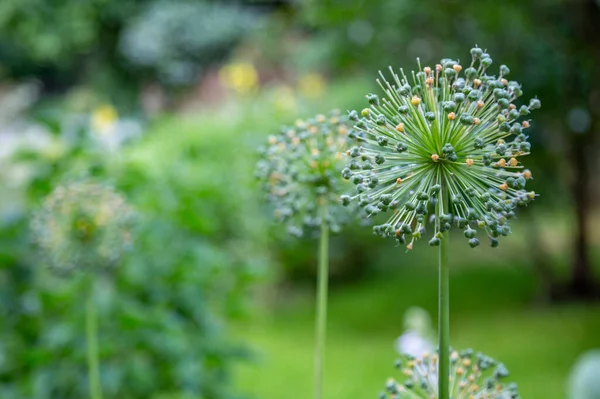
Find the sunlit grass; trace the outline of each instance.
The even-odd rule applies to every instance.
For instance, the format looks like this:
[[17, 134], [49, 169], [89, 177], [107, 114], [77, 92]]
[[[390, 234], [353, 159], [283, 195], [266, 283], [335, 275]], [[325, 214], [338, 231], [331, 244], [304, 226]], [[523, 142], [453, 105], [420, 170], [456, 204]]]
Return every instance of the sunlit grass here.
[[[452, 342], [456, 348], [471, 347], [502, 360], [511, 372], [511, 380], [517, 382], [523, 398], [564, 398], [568, 373], [577, 356], [586, 349], [600, 346], [600, 305], [569, 304], [546, 307], [533, 305], [535, 294], [535, 277], [523, 266], [514, 267], [499, 263], [483, 268], [456, 268], [452, 278]], [[402, 315], [407, 307], [417, 305], [427, 309], [435, 316], [436, 298], [435, 269], [413, 265], [363, 283], [335, 288], [331, 294], [328, 345], [327, 350], [325, 398], [375, 398], [389, 376], [395, 375], [393, 342], [402, 331]], [[286, 398], [290, 399], [310, 397], [312, 380], [313, 306], [308, 293], [288, 307], [285, 292], [270, 303], [279, 303], [274, 309], [240, 323], [235, 327], [236, 335], [254, 346], [257, 356], [253, 361], [239, 367], [236, 374], [237, 387], [245, 394], [262, 399]]]

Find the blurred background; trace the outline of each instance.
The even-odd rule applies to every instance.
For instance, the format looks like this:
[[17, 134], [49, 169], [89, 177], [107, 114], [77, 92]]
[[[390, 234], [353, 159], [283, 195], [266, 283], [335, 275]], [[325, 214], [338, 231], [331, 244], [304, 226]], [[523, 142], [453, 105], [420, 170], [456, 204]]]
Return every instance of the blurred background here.
[[[452, 342], [456, 348], [472, 347], [505, 362], [524, 398], [599, 398], [573, 388], [571, 371], [581, 354], [600, 345], [600, 178], [600, 0], [443, 0], [281, 0], [277, 1], [141, 0], [3, 0], [0, 4], [0, 395], [4, 399], [87, 398], [81, 286], [76, 282], [49, 276], [30, 242], [30, 215], [55, 185], [86, 175], [111, 183], [126, 196], [141, 217], [135, 247], [112, 278], [103, 280], [100, 314], [101, 371], [105, 397], [124, 399], [308, 398], [311, 393], [316, 242], [287, 238], [272, 221], [253, 176], [258, 147], [283, 124], [335, 108], [344, 111], [365, 106], [365, 93], [376, 92], [377, 71], [388, 67], [416, 68], [415, 57], [430, 65], [445, 57], [469, 60], [469, 49], [476, 44], [490, 52], [496, 66], [506, 63], [528, 97], [539, 96], [543, 107], [533, 115], [531, 138], [534, 150], [527, 163], [535, 178], [531, 186], [541, 197], [520, 213], [512, 234], [496, 250], [483, 246], [471, 251], [460, 239], [451, 250]], [[436, 318], [435, 252], [422, 245], [409, 254], [355, 225], [332, 240], [332, 277], [325, 395], [330, 398], [374, 398], [393, 374], [399, 336], [418, 324], [422, 339], [430, 336], [427, 317]], [[599, 361], [588, 374], [598, 381]]]

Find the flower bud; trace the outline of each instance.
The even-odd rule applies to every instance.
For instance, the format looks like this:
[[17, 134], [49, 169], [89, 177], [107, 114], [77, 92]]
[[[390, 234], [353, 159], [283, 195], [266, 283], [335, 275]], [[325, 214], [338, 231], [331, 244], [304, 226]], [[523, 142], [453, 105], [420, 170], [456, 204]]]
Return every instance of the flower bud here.
[[374, 105], [379, 105], [379, 99], [378, 95], [374, 94], [367, 94], [367, 96], [366, 96], [369, 103], [369, 104]]
[[483, 52], [483, 50], [477, 47], [473, 48], [470, 51], [473, 58], [474, 59], [478, 59], [482, 56]]
[[404, 84], [404, 85], [398, 88], [398, 93], [402, 95], [403, 96], [409, 96], [411, 93], [411, 86], [407, 84]]
[[441, 241], [439, 238], [435, 237], [434, 237], [429, 241], [429, 245], [432, 246], [439, 246]]
[[469, 241], [469, 245], [472, 249], [473, 248], [477, 247], [480, 243], [478, 239], [476, 238], [471, 238]]
[[470, 67], [465, 70], [465, 74], [468, 79], [472, 79], [476, 78], [478, 74], [476, 69], [472, 67]]
[[532, 99], [531, 98], [529, 105], [529, 109], [535, 110], [533, 109], [539, 109], [541, 106], [541, 101], [536, 98]]
[[398, 112], [401, 114], [406, 114], [410, 111], [409, 110], [408, 106], [403, 105], [398, 107]]

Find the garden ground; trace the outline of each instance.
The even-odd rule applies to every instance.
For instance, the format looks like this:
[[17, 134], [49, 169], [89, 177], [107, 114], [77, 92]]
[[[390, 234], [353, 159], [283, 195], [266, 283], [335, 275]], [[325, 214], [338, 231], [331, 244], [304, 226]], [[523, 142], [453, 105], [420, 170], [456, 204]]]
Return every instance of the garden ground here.
[[[578, 355], [587, 349], [600, 346], [600, 304], [575, 303], [551, 305], [536, 304], [536, 278], [525, 265], [509, 267], [493, 265], [485, 268], [455, 268], [452, 277], [452, 342], [457, 348], [470, 347], [502, 360], [511, 372], [510, 379], [518, 383], [523, 398], [557, 399], [565, 397], [569, 372]], [[389, 376], [399, 377], [392, 365], [396, 357], [392, 343], [402, 331], [402, 315], [407, 307], [417, 305], [426, 308], [435, 318], [436, 296], [436, 270], [415, 265], [398, 267], [384, 276], [374, 277], [360, 283], [333, 288], [330, 296], [328, 344], [326, 359], [325, 398], [376, 398]], [[236, 335], [255, 347], [256, 358], [236, 369], [236, 382], [242, 392], [259, 399], [305, 399], [312, 395], [313, 327], [313, 307], [311, 294], [309, 289], [291, 298], [287, 293], [277, 300], [278, 306], [237, 324]]]

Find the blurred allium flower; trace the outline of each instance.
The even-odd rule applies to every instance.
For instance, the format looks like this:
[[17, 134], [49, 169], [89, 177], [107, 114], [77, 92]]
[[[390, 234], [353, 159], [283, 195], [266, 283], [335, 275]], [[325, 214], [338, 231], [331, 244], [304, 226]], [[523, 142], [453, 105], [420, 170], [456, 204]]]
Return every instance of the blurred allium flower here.
[[290, 234], [297, 236], [313, 233], [318, 230], [321, 223], [320, 205], [326, 205], [327, 212], [326, 217], [332, 231], [337, 231], [349, 212], [339, 205], [344, 183], [338, 177], [343, 167], [343, 153], [348, 147], [348, 127], [337, 111], [328, 116], [320, 115], [306, 121], [298, 120], [293, 127], [283, 127], [279, 135], [269, 136], [269, 146], [262, 151], [263, 158], [258, 162], [256, 174], [258, 178], [263, 181], [263, 189], [267, 192], [267, 197], [274, 207], [274, 215], [277, 220], [286, 223]]
[[[392, 214], [387, 223], [374, 226], [374, 234], [394, 239], [412, 250], [413, 242], [426, 233], [425, 227], [428, 221], [436, 222], [429, 244], [438, 246], [443, 232], [449, 230], [453, 224], [464, 231], [471, 247], [478, 246], [477, 229], [481, 229], [489, 236], [492, 248], [498, 245], [497, 237], [510, 234], [509, 220], [515, 216], [515, 208], [529, 203], [537, 194], [525, 190], [526, 182], [533, 174], [522, 166], [521, 157], [531, 152], [525, 131], [531, 125], [529, 120], [518, 121], [540, 106], [539, 99], [531, 99], [528, 105], [516, 105], [515, 100], [523, 94], [519, 82], [506, 80], [510, 68], [501, 64], [498, 75], [488, 75], [488, 68], [492, 63], [490, 56], [478, 47], [471, 49], [471, 64], [465, 68], [457, 61], [445, 59], [432, 68], [428, 66], [410, 74], [410, 81], [401, 68], [399, 76], [390, 68], [392, 80], [387, 81], [382, 74], [379, 83], [386, 96], [381, 98], [374, 94], [366, 95], [370, 106], [359, 113], [353, 111], [348, 115], [355, 123], [356, 133], [351, 133], [360, 143], [347, 152], [351, 159], [341, 175], [356, 184], [357, 195], [342, 197], [343, 204], [355, 199], [370, 217], [390, 210]], [[437, 214], [428, 217], [434, 207]]]
[[[512, 383], [507, 384], [502, 381], [510, 374], [504, 365], [480, 353], [474, 356], [471, 349], [460, 352], [453, 351], [450, 356], [450, 398], [458, 398], [481, 399], [487, 398], [496, 399], [515, 399], [519, 398], [516, 384]], [[390, 377], [386, 384], [386, 392], [381, 393], [380, 398], [410, 398], [414, 399], [418, 398], [429, 399], [438, 397], [438, 356], [425, 353], [419, 357], [406, 357], [396, 362], [396, 366], [403, 375], [398, 381]]]
[[435, 348], [434, 343], [434, 339], [435, 333], [431, 324], [431, 319], [427, 311], [418, 307], [411, 307], [405, 312], [404, 319], [405, 332], [396, 340], [395, 345], [397, 352], [408, 355], [417, 356], [425, 352], [430, 352]]
[[114, 268], [124, 252], [129, 249], [132, 243], [132, 228], [134, 215], [124, 198], [108, 186], [85, 181], [80, 181], [58, 187], [44, 199], [41, 209], [32, 218], [32, 230], [35, 241], [50, 267], [58, 274], [65, 275], [77, 270], [100, 270]]
[[569, 381], [568, 399], [600, 399], [600, 371], [600, 349], [594, 349], [586, 352], [579, 357], [570, 374]]

